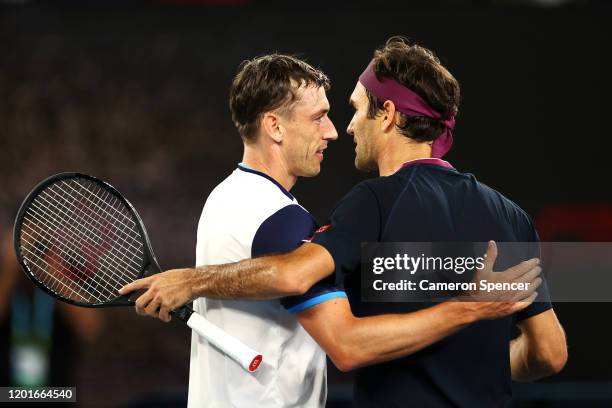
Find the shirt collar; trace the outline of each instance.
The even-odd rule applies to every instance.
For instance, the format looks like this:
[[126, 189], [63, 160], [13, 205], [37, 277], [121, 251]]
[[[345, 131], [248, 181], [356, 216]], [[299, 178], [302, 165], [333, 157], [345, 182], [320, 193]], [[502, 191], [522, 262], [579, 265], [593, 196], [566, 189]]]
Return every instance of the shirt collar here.
[[286, 196], [292, 200], [294, 200], [294, 196], [281, 185], [280, 183], [270, 176], [264, 173], [254, 169], [241, 162], [238, 165], [238, 169], [246, 172], [258, 175], [267, 179], [276, 185]]
[[447, 168], [449, 168], [453, 169], [453, 166], [448, 162], [439, 158], [421, 158], [412, 160], [406, 162], [401, 165], [400, 170], [411, 165], [418, 164], [432, 164], [441, 166]]

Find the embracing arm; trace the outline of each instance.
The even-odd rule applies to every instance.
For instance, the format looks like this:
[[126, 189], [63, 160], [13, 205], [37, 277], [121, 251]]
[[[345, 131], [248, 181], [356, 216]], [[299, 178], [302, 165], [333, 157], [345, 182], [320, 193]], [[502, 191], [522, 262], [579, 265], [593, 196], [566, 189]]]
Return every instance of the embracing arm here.
[[565, 365], [568, 357], [565, 333], [553, 310], [549, 310], [524, 320], [518, 323], [521, 334], [510, 343], [511, 370], [513, 380], [522, 382], [531, 381], [560, 372]]
[[303, 294], [315, 283], [328, 276], [334, 271], [334, 263], [333, 259], [327, 250], [318, 244], [306, 243], [288, 253], [250, 259], [231, 264], [206, 266], [196, 268], [192, 279], [193, 297], [266, 299]]
[[360, 318], [353, 316], [347, 298], [338, 298], [315, 306], [300, 313], [297, 318], [300, 323], [326, 352], [339, 370], [348, 371], [366, 365], [387, 361], [409, 355], [457, 331], [475, 320], [474, 315], [468, 312], [467, 303], [459, 302], [446, 302], [411, 313], [373, 316]]
[[497, 255], [496, 245], [491, 242], [488, 246], [484, 269], [478, 273], [488, 273], [487, 277], [494, 275], [510, 277], [514, 280], [528, 282], [526, 290], [490, 298], [485, 293], [475, 292], [470, 302], [449, 300], [414, 312], [363, 317], [359, 318], [354, 316], [346, 299], [335, 299], [317, 305], [298, 314], [298, 319], [300, 323], [328, 354], [336, 366], [343, 372], [366, 365], [388, 361], [412, 354], [454, 333], [473, 322], [485, 319], [494, 319], [510, 315], [529, 306], [536, 299], [540, 268], [536, 259], [526, 261], [507, 269], [503, 274], [493, 273], [492, 269]]
[[135, 290], [148, 289], [135, 303], [137, 313], [158, 317], [165, 321], [170, 321], [170, 311], [199, 297], [233, 299], [237, 298], [256, 299], [268, 299], [303, 294], [313, 285], [334, 271], [334, 261], [328, 251], [318, 244], [306, 243], [289, 253], [249, 259], [229, 264], [204, 266], [196, 268], [178, 269], [168, 271], [135, 281], [123, 287], [118, 293], [125, 295]]
[[361, 318], [353, 316], [347, 298], [340, 298], [321, 303], [298, 314], [298, 321], [327, 353], [338, 369], [348, 371], [363, 366], [392, 360], [412, 354], [454, 333], [473, 322], [482, 319], [493, 319], [511, 314], [528, 306], [534, 297], [526, 301], [520, 302], [470, 302], [448, 301], [423, 309], [408, 313], [371, 316]]

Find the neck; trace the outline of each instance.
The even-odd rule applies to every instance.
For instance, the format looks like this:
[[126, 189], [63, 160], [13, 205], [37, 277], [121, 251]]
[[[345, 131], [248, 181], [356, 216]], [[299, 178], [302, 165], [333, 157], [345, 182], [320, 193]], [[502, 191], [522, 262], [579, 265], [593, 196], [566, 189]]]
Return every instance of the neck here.
[[271, 177], [284, 187], [289, 192], [297, 181], [297, 177], [291, 174], [282, 157], [278, 157], [278, 153], [271, 149], [267, 150], [259, 147], [245, 144], [242, 162], [251, 168], [266, 174]]
[[415, 142], [400, 135], [396, 137], [391, 137], [385, 145], [380, 153], [379, 158], [377, 162], [380, 176], [388, 176], [398, 171], [404, 163], [412, 160], [424, 158], [431, 158], [431, 144], [420, 142]]

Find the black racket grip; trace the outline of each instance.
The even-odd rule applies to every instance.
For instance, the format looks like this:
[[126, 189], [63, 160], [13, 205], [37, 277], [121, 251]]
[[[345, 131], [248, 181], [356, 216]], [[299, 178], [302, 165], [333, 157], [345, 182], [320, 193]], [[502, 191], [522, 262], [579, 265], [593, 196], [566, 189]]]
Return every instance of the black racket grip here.
[[194, 312], [192, 308], [187, 305], [185, 305], [181, 307], [170, 312], [171, 315], [176, 317], [186, 323]]
[[[186, 323], [194, 312], [192, 308], [188, 304], [183, 306], [170, 312], [171, 315], [176, 317]], [[149, 289], [141, 289], [131, 293], [128, 298], [129, 302], [133, 305], [140, 296], [145, 293]]]
[[127, 297], [127, 299], [131, 304], [135, 304], [136, 300], [148, 290], [147, 288], [143, 288], [145, 289], [140, 289], [130, 293], [126, 295], [124, 295], [124, 298]]

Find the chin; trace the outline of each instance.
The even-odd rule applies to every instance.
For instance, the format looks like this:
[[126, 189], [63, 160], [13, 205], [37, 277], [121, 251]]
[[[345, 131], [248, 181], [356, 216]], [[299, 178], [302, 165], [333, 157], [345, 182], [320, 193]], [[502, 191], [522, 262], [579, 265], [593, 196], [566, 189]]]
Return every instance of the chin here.
[[302, 177], [313, 177], [317, 176], [320, 172], [321, 170], [319, 166], [318, 168], [316, 168], [305, 170], [301, 176]]

